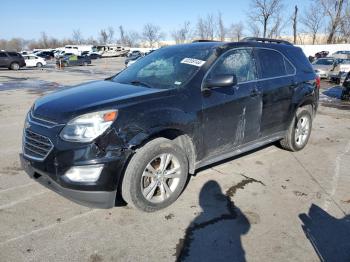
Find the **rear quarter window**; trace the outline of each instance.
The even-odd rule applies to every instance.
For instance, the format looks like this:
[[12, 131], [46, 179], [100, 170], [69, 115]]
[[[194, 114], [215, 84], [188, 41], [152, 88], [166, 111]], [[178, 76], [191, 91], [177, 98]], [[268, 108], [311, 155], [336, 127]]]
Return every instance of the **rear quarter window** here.
[[284, 51], [285, 54], [290, 61], [292, 61], [293, 65], [297, 68], [298, 72], [301, 72], [309, 74], [311, 78], [314, 78], [314, 70], [311, 64], [305, 55], [301, 48], [297, 47], [292, 47], [294, 48], [289, 48]]
[[17, 53], [11, 52], [7, 53], [9, 54], [9, 56], [13, 57], [17, 57], [21, 56]]

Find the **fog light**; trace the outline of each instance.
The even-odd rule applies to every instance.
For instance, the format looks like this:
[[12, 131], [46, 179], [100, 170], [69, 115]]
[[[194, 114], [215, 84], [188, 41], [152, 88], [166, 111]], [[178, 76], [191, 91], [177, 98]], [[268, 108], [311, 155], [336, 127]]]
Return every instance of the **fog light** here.
[[100, 175], [103, 168], [103, 164], [99, 164], [101, 165], [93, 165], [79, 166], [75, 166], [69, 169], [65, 174], [66, 177], [70, 180], [76, 182], [93, 182], [97, 181]]

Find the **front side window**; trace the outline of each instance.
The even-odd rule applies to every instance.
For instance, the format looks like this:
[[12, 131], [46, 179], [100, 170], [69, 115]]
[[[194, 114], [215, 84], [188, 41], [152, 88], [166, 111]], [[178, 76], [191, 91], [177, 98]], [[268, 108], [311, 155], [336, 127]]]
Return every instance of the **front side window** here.
[[167, 89], [181, 87], [196, 74], [201, 67], [213, 52], [213, 48], [206, 46], [201, 47], [199, 46], [186, 46], [180, 45], [177, 46], [162, 48], [146, 56], [139, 59], [133, 64], [121, 72], [111, 80], [113, 81], [126, 84], [140, 83], [140, 85], [149, 86], [154, 88]]
[[238, 83], [246, 82], [249, 81], [256, 80], [256, 70], [255, 61], [252, 54], [252, 49], [233, 49], [235, 50], [229, 51], [219, 58], [218, 62], [214, 66], [207, 77], [211, 78], [216, 75], [235, 75]]

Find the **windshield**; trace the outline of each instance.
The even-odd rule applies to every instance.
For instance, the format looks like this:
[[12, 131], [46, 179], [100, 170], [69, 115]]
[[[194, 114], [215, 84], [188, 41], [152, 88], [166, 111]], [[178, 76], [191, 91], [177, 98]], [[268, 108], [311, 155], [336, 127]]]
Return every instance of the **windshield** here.
[[182, 45], [159, 49], [140, 59], [113, 78], [113, 81], [126, 84], [131, 84], [138, 83], [142, 85], [163, 89], [169, 89], [182, 86], [195, 75], [213, 51], [213, 49], [207, 46], [203, 47], [191, 45], [186, 46]]
[[316, 60], [313, 64], [318, 65], [331, 65], [335, 62], [334, 61], [333, 59], [320, 59]]

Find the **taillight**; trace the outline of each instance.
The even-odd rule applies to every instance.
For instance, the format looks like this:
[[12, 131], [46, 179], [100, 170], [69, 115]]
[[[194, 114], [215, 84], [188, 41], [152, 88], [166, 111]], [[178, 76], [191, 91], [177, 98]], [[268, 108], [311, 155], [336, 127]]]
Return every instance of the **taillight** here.
[[319, 76], [316, 76], [315, 83], [316, 83], [316, 87], [319, 89], [321, 85], [321, 81]]

